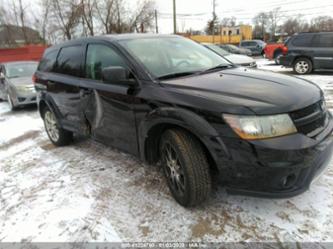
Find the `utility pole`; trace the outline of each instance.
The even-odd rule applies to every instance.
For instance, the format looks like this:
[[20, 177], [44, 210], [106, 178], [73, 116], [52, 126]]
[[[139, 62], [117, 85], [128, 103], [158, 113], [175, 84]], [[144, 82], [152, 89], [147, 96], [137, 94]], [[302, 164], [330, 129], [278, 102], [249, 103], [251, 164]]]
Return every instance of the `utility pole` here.
[[173, 24], [174, 34], [178, 33], [177, 32], [177, 28], [176, 17], [176, 0], [173, 0]]
[[158, 34], [159, 33], [158, 28], [158, 20], [157, 11], [155, 8], [155, 24], [156, 34]]
[[216, 12], [216, 0], [213, 0], [213, 21], [212, 19], [213, 23], [212, 27], [213, 29], [213, 43], [215, 43], [215, 26]]

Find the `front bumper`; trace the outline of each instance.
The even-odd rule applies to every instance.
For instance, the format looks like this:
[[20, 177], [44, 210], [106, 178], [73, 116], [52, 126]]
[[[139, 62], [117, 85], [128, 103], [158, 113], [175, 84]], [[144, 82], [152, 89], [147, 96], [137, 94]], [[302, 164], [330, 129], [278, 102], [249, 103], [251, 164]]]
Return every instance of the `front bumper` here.
[[37, 94], [32, 92], [33, 93], [25, 93], [17, 92], [15, 95], [15, 96], [12, 101], [15, 106], [20, 106], [32, 104], [36, 104], [37, 102]]
[[302, 134], [298, 134], [259, 141], [248, 142], [237, 138], [222, 138], [229, 152], [229, 158], [220, 160], [217, 165], [221, 173], [219, 178], [226, 187], [228, 192], [232, 194], [237, 194], [278, 198], [285, 198], [297, 195], [307, 190], [310, 186], [313, 180], [328, 166], [332, 156], [333, 150], [333, 141], [332, 130], [333, 124], [330, 124], [325, 132], [326, 136], [319, 141], [309, 138]]

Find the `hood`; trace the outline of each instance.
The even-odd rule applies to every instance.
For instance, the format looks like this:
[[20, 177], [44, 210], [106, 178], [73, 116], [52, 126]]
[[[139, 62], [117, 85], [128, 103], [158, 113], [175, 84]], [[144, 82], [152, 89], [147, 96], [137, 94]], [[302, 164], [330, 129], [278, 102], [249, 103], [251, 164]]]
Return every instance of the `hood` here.
[[16, 78], [12, 78], [8, 79], [10, 83], [11, 84], [15, 86], [24, 85], [33, 85], [32, 78], [33, 77], [20, 77]]
[[201, 102], [196, 101], [195, 105], [200, 105], [203, 109], [207, 107], [213, 111], [238, 114], [271, 114], [286, 113], [292, 111], [301, 109], [318, 101], [322, 98], [322, 91], [314, 84], [305, 80], [290, 76], [259, 70], [253, 70], [239, 67], [212, 73], [163, 81], [162, 86], [169, 88], [169, 90], [183, 95], [182, 99], [190, 100], [192, 98], [186, 98], [187, 95], [201, 99]]
[[224, 57], [233, 63], [238, 65], [254, 63], [255, 61], [254, 59], [250, 57], [245, 55], [233, 54], [227, 54], [229, 55], [225, 55]]

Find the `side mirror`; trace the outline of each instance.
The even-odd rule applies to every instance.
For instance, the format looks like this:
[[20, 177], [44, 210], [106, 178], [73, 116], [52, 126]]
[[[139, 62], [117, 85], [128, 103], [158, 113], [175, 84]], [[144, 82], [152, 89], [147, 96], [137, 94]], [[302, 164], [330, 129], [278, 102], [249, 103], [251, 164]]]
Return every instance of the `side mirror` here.
[[133, 83], [130, 79], [129, 75], [129, 71], [123, 67], [117, 66], [113, 66], [105, 68], [102, 70], [102, 74], [103, 82], [114, 84], [122, 84], [133, 85]]

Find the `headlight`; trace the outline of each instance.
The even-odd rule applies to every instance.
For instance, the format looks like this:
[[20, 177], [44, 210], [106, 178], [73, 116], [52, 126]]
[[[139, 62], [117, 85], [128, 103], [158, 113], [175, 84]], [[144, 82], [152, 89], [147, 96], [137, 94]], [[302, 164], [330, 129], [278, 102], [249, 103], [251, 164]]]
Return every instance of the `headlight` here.
[[227, 114], [223, 114], [223, 118], [238, 135], [243, 139], [252, 140], [268, 138], [281, 136], [289, 134], [296, 133], [297, 130], [288, 114], [283, 114], [267, 116], [243, 116]]

